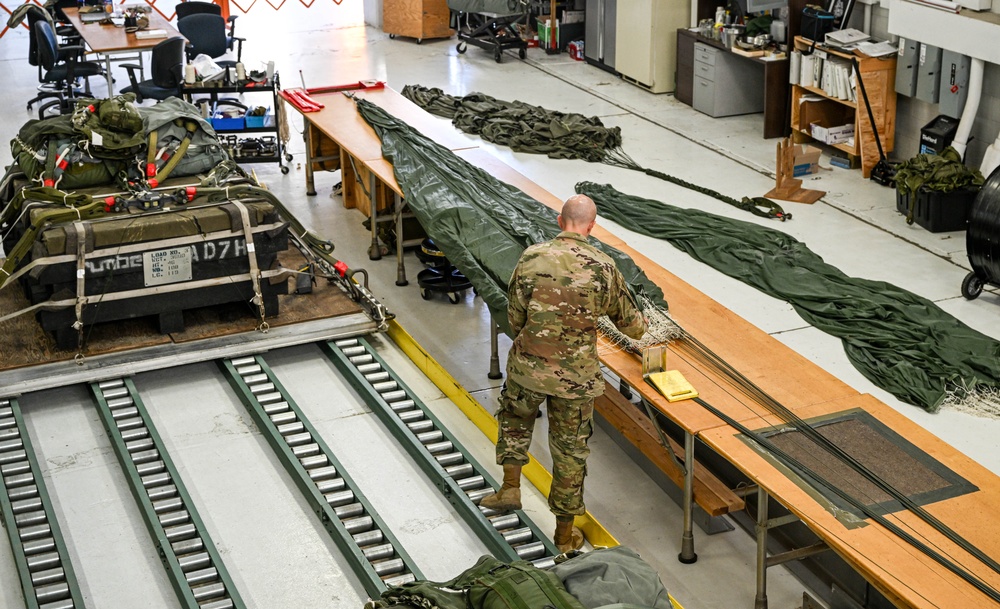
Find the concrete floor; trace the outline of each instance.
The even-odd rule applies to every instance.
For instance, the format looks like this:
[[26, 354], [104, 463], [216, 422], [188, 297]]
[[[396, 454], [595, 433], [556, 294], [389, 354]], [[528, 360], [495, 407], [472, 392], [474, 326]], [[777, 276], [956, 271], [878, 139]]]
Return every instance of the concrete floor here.
[[[277, 14], [263, 4], [239, 19], [238, 33], [248, 38], [243, 60], [252, 69], [273, 58], [286, 86], [299, 85], [299, 70], [309, 87], [380, 78], [397, 90], [408, 84], [436, 86], [456, 95], [475, 91], [594, 116], [622, 128], [626, 151], [640, 163], [734, 196], [759, 195], [772, 188], [775, 140], [761, 139], [761, 115], [712, 120], [665, 95], [652, 95], [584, 63], [530, 49], [526, 62], [509, 55], [501, 65], [476, 47], [459, 56], [453, 40], [396, 40], [361, 24], [361, 1], [346, 0], [340, 5], [287, 5]], [[214, 366], [206, 364], [142, 374], [135, 380], [246, 602], [252, 607], [360, 607], [366, 596]], [[961, 298], [959, 286], [967, 270], [963, 232], [932, 235], [896, 214], [893, 192], [862, 179], [858, 170], [824, 169], [806, 185], [829, 193], [814, 206], [785, 204], [795, 219], [785, 223], [763, 220], [694, 193], [627, 170], [516, 153], [469, 138], [562, 199], [582, 180], [611, 183], [623, 191], [788, 231], [849, 275], [891, 282], [929, 298], [972, 327], [1000, 339], [1000, 295], [993, 289], [971, 303]], [[99, 423], [82, 386], [25, 395], [21, 400], [90, 607], [171, 607], [177, 604]], [[446, 580], [486, 551], [433, 488], [391, 443], [378, 423], [310, 345], [268, 354], [269, 362], [429, 578]], [[753, 601], [754, 545], [741, 530], [707, 537], [696, 531], [699, 561], [690, 567], [678, 564], [680, 509], [600, 430], [593, 438], [587, 492], [588, 509], [620, 540], [653, 564], [674, 596], [688, 608], [750, 607]], [[318, 196], [305, 197], [300, 118], [292, 114], [290, 151], [296, 155], [287, 177], [272, 166], [254, 166], [262, 180], [313, 229], [330, 237], [350, 266], [370, 269], [372, 288], [417, 340], [487, 407], [493, 409], [499, 381], [487, 380], [489, 315], [483, 303], [469, 292], [457, 307], [440, 298], [423, 301], [414, 280], [420, 264], [412, 254], [406, 255], [411, 286], [395, 287], [395, 258], [368, 261], [363, 217], [330, 194], [338, 175], [317, 176]], [[932, 415], [898, 401], [866, 380], [850, 365], [838, 341], [806, 325], [791, 308], [698, 263], [668, 245], [602, 221], [630, 245], [860, 391], [869, 392], [1000, 474], [1000, 422], [948, 410]], [[0, 125], [0, 135], [9, 140], [27, 117], [19, 107], [33, 94], [35, 73], [25, 62], [27, 39], [18, 31], [0, 39], [0, 71], [7, 84], [0, 98], [13, 111]], [[396, 349], [382, 340], [381, 351], [482, 463], [491, 463], [492, 446]], [[770, 607], [789, 609], [800, 606], [803, 586], [782, 567], [769, 570]], [[20, 607], [19, 588], [8, 547], [0, 543], [0, 607]], [[532, 492], [525, 508], [545, 531], [554, 523], [540, 495]], [[543, 422], [532, 450], [544, 464], [548, 462]], [[94, 81], [95, 94], [103, 94], [103, 83]], [[501, 357], [510, 344], [501, 338]]]

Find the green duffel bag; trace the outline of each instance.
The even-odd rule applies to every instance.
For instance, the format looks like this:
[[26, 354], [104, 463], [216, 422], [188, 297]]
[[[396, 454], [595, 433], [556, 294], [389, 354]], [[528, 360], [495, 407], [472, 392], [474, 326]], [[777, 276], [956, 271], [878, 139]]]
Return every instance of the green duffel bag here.
[[508, 565], [490, 556], [482, 556], [474, 566], [453, 579], [445, 582], [417, 581], [389, 588], [377, 599], [366, 604], [364, 609], [382, 609], [390, 607], [402, 607], [448, 609], [586, 609], [563, 586], [558, 577], [525, 561], [516, 561]]

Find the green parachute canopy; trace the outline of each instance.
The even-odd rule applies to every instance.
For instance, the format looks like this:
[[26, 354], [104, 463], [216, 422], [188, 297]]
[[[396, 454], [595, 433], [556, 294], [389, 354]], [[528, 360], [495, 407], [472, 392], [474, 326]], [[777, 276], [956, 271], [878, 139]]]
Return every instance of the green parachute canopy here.
[[926, 299], [889, 283], [850, 277], [824, 261], [802, 243], [780, 231], [691, 209], [683, 209], [655, 201], [622, 193], [609, 186], [585, 182], [577, 185], [576, 191], [594, 198], [600, 215], [641, 234], [665, 240], [700, 261], [767, 294], [790, 303], [804, 320], [821, 330], [842, 340], [848, 359], [867, 378], [903, 401], [935, 412], [950, 390], [976, 398], [977, 390], [1000, 387], [1000, 342], [973, 330]]
[[[498, 180], [437, 144], [367, 100], [359, 99], [357, 105], [359, 113], [374, 129], [381, 140], [383, 156], [392, 163], [396, 179], [402, 189], [408, 206], [435, 244], [472, 283], [505, 333], [511, 334], [507, 323], [507, 286], [522, 252], [529, 245], [552, 239], [558, 234], [557, 213], [518, 189]], [[644, 296], [663, 309], [667, 306], [661, 290], [651, 282], [627, 255], [592, 238], [590, 242], [611, 257], [636, 295]]]

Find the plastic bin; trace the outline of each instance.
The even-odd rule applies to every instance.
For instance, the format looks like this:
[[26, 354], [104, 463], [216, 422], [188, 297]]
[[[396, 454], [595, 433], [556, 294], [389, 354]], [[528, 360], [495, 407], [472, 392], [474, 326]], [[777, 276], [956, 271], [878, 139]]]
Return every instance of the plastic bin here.
[[232, 117], [228, 117], [221, 114], [217, 114], [211, 117], [211, 124], [215, 130], [240, 130], [245, 128], [245, 116]]
[[[914, 210], [914, 222], [932, 233], [965, 230], [967, 225], [969, 210], [978, 192], [978, 188], [952, 191], [947, 193], [922, 189], [917, 192]], [[897, 189], [897, 210], [904, 215], [909, 214], [910, 195], [903, 195]]]
[[274, 127], [274, 116], [269, 107], [264, 115], [260, 116], [249, 115], [245, 116], [246, 128], [253, 128]]

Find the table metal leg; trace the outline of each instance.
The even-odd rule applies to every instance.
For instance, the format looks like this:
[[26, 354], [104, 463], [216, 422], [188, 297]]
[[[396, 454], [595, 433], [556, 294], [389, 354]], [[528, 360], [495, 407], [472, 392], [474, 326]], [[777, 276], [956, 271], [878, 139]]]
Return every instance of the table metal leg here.
[[681, 549], [677, 559], [684, 564], [691, 564], [697, 561], [697, 555], [694, 550], [693, 527], [693, 509], [694, 505], [693, 490], [695, 460], [694, 451], [694, 434], [685, 430], [684, 445], [685, 456], [684, 460], [683, 525]]
[[382, 256], [378, 242], [377, 231], [378, 222], [377, 199], [376, 195], [378, 179], [373, 171], [369, 171], [369, 200], [371, 239], [371, 243], [368, 254], [370, 260], [380, 260]]
[[767, 556], [767, 537], [769, 524], [768, 520], [768, 496], [766, 490], [762, 487], [757, 488], [757, 506], [756, 533], [757, 551], [756, 594], [754, 604], [754, 609], [767, 609], [766, 582]]
[[395, 285], [400, 286], [404, 286], [408, 285], [405, 271], [404, 250], [403, 211], [405, 205], [401, 196], [394, 193], [394, 210], [396, 229], [397, 278]]
[[109, 54], [105, 54], [105, 60], [106, 78], [108, 93], [109, 98], [114, 95], [113, 79], [111, 67], [112, 66], [111, 55]]
[[306, 152], [306, 166], [305, 170], [306, 192], [307, 196], [315, 196], [317, 193], [315, 189], [313, 165], [313, 136], [312, 131], [313, 127], [308, 118], [305, 121], [303, 138], [304, 137]]
[[499, 364], [498, 345], [498, 340], [499, 328], [491, 314], [490, 319], [491, 326], [490, 341], [490, 346], [491, 350], [490, 361], [488, 376], [489, 379], [499, 379], [503, 377]]

